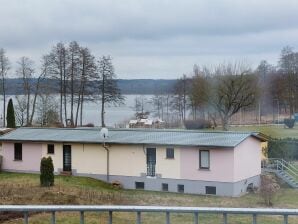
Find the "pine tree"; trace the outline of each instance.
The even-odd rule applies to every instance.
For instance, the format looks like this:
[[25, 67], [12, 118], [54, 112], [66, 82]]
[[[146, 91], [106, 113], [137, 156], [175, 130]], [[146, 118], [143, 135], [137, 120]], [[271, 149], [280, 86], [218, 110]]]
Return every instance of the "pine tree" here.
[[7, 118], [6, 116], [7, 122], [7, 128], [15, 128], [16, 126], [15, 119], [15, 115], [13, 103], [12, 99], [10, 99], [8, 104], [7, 111]]

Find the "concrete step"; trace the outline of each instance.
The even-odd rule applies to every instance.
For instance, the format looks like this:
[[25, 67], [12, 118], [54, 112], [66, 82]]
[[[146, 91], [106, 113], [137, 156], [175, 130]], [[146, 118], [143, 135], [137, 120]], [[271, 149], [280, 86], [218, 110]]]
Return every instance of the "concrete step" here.
[[62, 171], [61, 170], [60, 175], [65, 176], [71, 176], [72, 174], [72, 172], [70, 171]]

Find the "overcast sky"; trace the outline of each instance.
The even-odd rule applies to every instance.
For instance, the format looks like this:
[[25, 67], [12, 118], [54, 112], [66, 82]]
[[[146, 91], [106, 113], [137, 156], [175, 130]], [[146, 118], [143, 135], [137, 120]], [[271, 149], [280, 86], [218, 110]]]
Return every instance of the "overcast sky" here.
[[184, 73], [189, 74], [192, 70], [193, 64], [204, 65], [216, 64], [229, 61], [245, 61], [255, 67], [261, 59], [265, 59], [269, 62], [276, 64], [282, 47], [289, 45], [296, 49], [298, 44], [298, 0], [292, 0], [46, 0], [0, 0], [0, 46], [6, 50], [13, 65], [20, 56], [28, 56], [35, 60], [37, 65], [42, 55], [48, 52], [53, 45], [59, 41], [68, 42], [74, 40], [78, 41], [81, 45], [89, 47], [95, 56], [108, 55], [112, 56], [118, 78], [177, 78]]

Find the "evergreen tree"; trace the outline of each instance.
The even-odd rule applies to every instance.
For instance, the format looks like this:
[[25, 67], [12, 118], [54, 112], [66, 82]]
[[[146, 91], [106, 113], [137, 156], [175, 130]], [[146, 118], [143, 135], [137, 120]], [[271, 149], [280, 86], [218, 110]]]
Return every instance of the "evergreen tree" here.
[[10, 99], [8, 104], [7, 111], [7, 118], [6, 116], [7, 122], [7, 128], [15, 128], [16, 126], [15, 119], [15, 115], [13, 103], [12, 99]]
[[40, 169], [40, 185], [44, 187], [49, 187], [54, 185], [54, 169], [53, 162], [51, 157], [45, 158], [47, 157], [43, 157], [41, 160]]

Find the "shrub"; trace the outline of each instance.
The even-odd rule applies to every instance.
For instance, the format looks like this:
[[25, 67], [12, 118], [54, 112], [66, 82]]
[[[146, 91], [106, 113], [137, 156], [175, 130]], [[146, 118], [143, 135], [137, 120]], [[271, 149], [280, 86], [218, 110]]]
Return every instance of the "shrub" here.
[[122, 183], [119, 181], [115, 180], [111, 182], [112, 186], [117, 189], [122, 189], [123, 187]]
[[84, 127], [94, 127], [94, 124], [92, 123], [88, 123], [84, 125], [82, 126]]
[[184, 123], [186, 129], [200, 129], [209, 128], [211, 127], [211, 123], [209, 121], [202, 119], [199, 119], [195, 120], [186, 120]]
[[280, 188], [280, 187], [276, 180], [274, 176], [270, 175], [261, 175], [261, 176], [260, 195], [263, 199], [266, 205], [268, 206], [272, 206], [273, 204], [273, 199], [276, 193]]
[[284, 124], [289, 128], [293, 128], [295, 123], [295, 119], [284, 119]]
[[51, 157], [45, 158], [47, 157], [43, 157], [41, 160], [40, 169], [40, 185], [44, 187], [54, 186], [54, 169], [53, 162]]
[[295, 139], [288, 138], [286, 139], [270, 139], [268, 142], [268, 157], [271, 158], [282, 158], [286, 160], [298, 160], [298, 141]]

